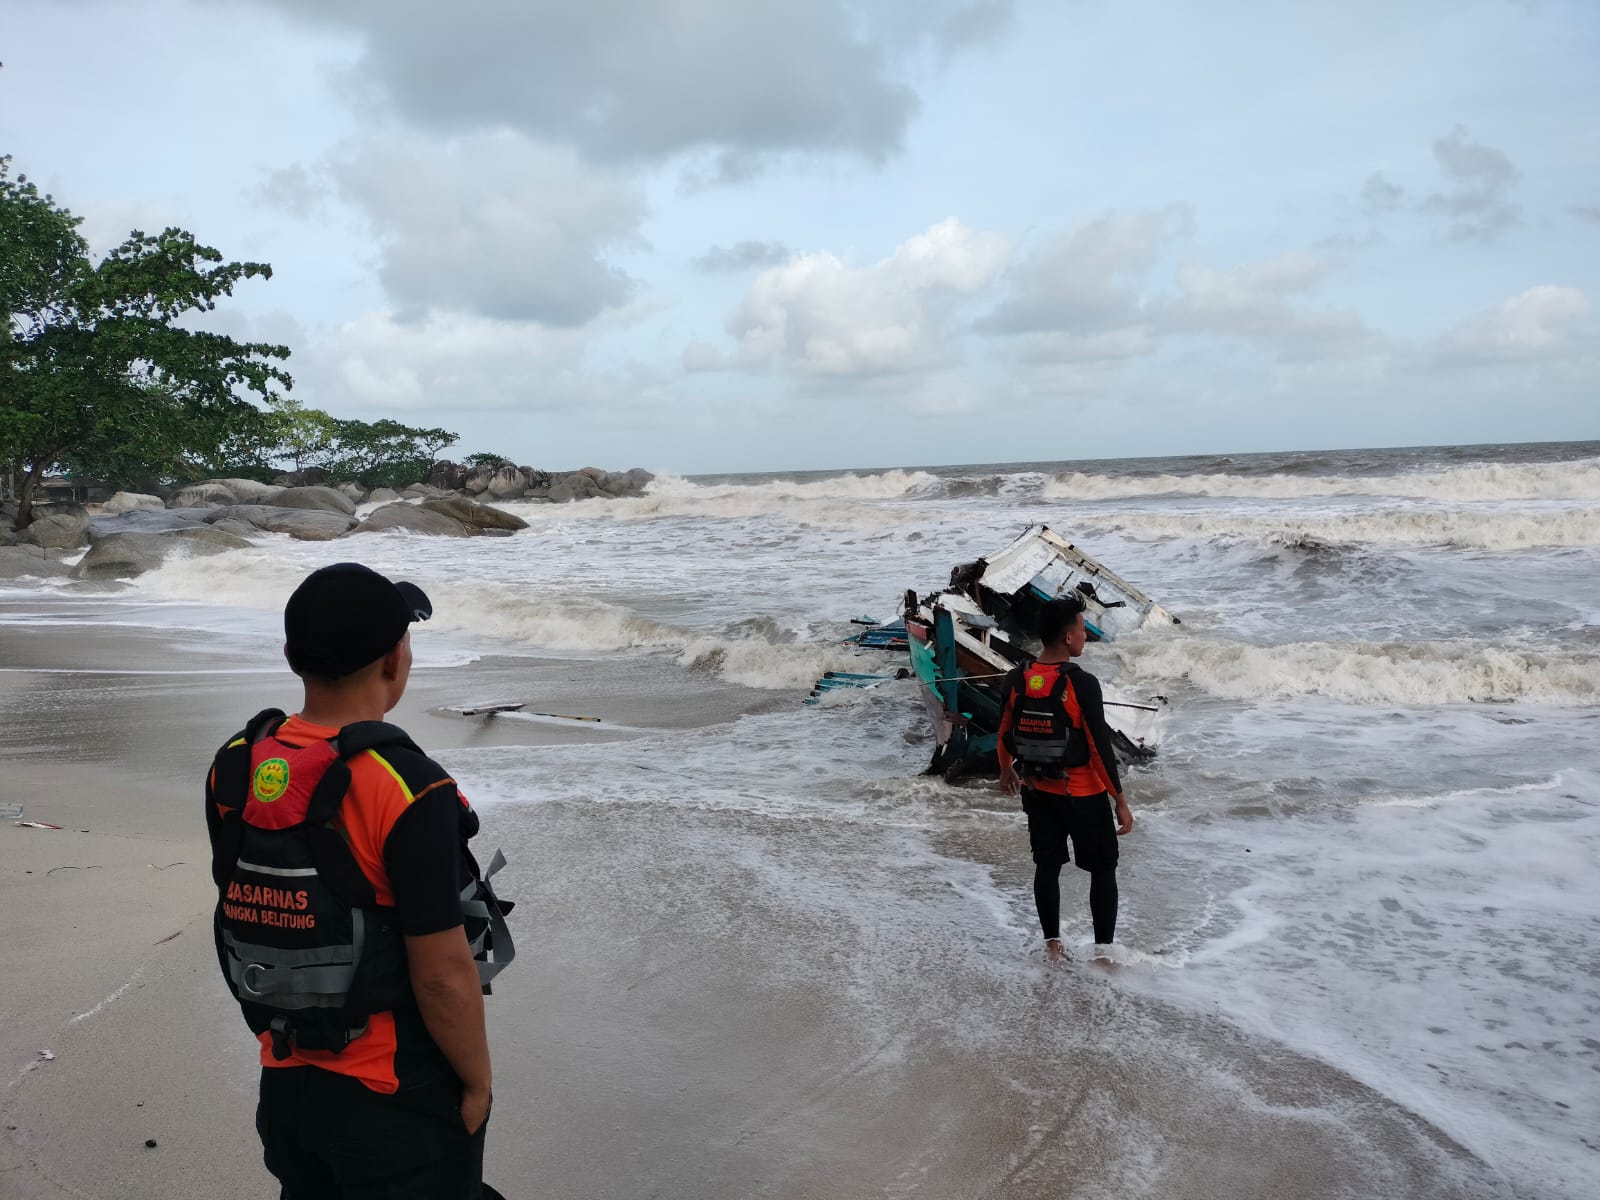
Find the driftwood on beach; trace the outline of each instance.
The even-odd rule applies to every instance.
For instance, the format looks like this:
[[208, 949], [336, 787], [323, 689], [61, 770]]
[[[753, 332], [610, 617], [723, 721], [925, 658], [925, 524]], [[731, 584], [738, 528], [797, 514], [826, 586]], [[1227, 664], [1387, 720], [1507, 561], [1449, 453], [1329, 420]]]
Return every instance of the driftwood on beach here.
[[[0, 538], [0, 578], [70, 573], [75, 578], [121, 578], [157, 567], [169, 551], [180, 546], [189, 554], [211, 554], [249, 545], [250, 536], [268, 531], [314, 542], [397, 529], [438, 537], [505, 536], [527, 526], [523, 518], [484, 502], [489, 499], [558, 503], [639, 495], [654, 476], [645, 471], [608, 472], [595, 467], [558, 475], [509, 465], [471, 469], [449, 462], [436, 463], [429, 480], [397, 491], [345, 483], [330, 487], [320, 471], [284, 475], [272, 484], [250, 479], [211, 479], [180, 488], [167, 497], [119, 491], [105, 503], [42, 513], [23, 532]], [[70, 569], [62, 560], [87, 544], [90, 551]], [[358, 505], [379, 505], [358, 516]]]

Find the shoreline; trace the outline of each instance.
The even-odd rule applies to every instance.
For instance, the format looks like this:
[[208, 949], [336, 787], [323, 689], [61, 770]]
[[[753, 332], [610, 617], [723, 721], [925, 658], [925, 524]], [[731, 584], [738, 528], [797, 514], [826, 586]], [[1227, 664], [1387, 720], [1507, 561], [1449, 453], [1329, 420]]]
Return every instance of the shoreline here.
[[[510, 1195], [866, 1195], [911, 1189], [930, 1195], [1331, 1196], [1358, 1191], [1436, 1198], [1519, 1194], [1420, 1118], [1334, 1069], [1086, 970], [1046, 973], [1029, 959], [1012, 919], [965, 898], [996, 885], [980, 854], [890, 827], [569, 797], [488, 807], [483, 846], [505, 845], [520, 957], [489, 1005], [498, 1092], [486, 1176]], [[218, 977], [209, 935], [211, 896], [198, 779], [218, 741], [295, 681], [213, 665], [216, 674], [164, 675], [176, 640], [158, 633], [0, 625], [0, 661], [67, 664], [101, 661], [114, 643], [127, 676], [0, 671], [0, 716], [11, 761], [0, 798], [67, 830], [0, 829], [0, 907], [11, 915], [2, 967], [19, 985], [0, 998], [0, 1065], [6, 1069], [0, 1168], [18, 1198], [211, 1196], [221, 1175], [242, 1200], [274, 1194], [252, 1130], [256, 1051]], [[700, 689], [688, 705], [634, 661], [490, 658], [459, 668], [422, 672], [395, 718], [432, 752], [515, 744], [560, 748], [596, 732], [553, 724], [437, 716], [440, 705], [518, 685], [558, 705], [582, 695], [611, 722], [688, 728], [775, 703], [771, 697], [681, 673]]]

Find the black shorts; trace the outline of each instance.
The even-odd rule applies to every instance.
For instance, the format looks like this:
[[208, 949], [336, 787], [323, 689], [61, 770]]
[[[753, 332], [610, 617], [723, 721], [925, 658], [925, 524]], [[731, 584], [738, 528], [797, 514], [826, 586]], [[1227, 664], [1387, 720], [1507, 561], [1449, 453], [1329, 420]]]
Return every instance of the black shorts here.
[[465, 1130], [459, 1114], [460, 1087], [454, 1078], [392, 1095], [380, 1095], [353, 1078], [312, 1067], [263, 1068], [257, 1122], [267, 1167], [282, 1184], [282, 1195], [293, 1200], [346, 1200], [353, 1197], [392, 1200], [480, 1200], [486, 1122], [472, 1135]]
[[[1028, 819], [1030, 843], [1035, 863], [1040, 866], [1058, 866], [1074, 860], [1080, 869], [1092, 872], [1115, 869], [1119, 860], [1119, 847], [1111, 801], [1108, 792], [1086, 797], [1060, 795], [1023, 788], [1022, 803]], [[1068, 838], [1074, 854], [1068, 854]]]

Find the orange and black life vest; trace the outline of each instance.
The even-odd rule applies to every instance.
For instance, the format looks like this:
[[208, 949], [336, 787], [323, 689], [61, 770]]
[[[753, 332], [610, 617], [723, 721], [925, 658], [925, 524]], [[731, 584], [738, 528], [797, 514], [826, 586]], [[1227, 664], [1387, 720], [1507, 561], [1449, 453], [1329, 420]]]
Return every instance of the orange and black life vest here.
[[1005, 749], [1011, 754], [1017, 774], [1044, 791], [1086, 796], [1118, 792], [1081, 708], [1070, 677], [1074, 668], [1066, 663], [1033, 663], [1014, 671], [1005, 708], [1010, 718], [1005, 727]]
[[1013, 755], [1017, 774], [1025, 779], [1065, 779], [1071, 769], [1087, 765], [1090, 760], [1088, 738], [1071, 686], [1068, 670], [1063, 665], [1051, 678], [1034, 663], [1021, 670], [1013, 683], [1012, 720], [1008, 747]]
[[[253, 1033], [270, 1035], [274, 1058], [287, 1059], [292, 1049], [340, 1052], [365, 1031], [370, 1015], [413, 1003], [403, 937], [392, 908], [378, 905], [373, 886], [334, 824], [352, 779], [347, 760], [370, 749], [398, 743], [421, 754], [403, 730], [380, 721], [343, 726], [336, 737], [296, 747], [273, 736], [286, 717], [280, 710], [266, 710], [250, 721], [243, 739], [249, 750], [248, 769], [217, 778], [216, 803], [237, 810], [239, 819], [222, 822], [225, 843], [214, 847], [221, 866], [214, 932], [221, 970]], [[510, 905], [498, 900], [476, 866], [461, 898], [463, 917], [485, 991], [489, 981], [515, 955], [503, 915]], [[489, 876], [505, 862], [497, 853]]]

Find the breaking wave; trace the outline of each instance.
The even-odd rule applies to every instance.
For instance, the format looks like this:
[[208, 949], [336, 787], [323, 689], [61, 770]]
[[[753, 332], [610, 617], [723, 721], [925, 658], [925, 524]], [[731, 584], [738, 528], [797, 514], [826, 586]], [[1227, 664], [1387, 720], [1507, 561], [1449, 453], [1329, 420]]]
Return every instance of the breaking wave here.
[[[852, 651], [833, 646], [768, 640], [765, 628], [751, 626], [747, 635], [726, 636], [697, 631], [648, 618], [623, 606], [581, 597], [538, 595], [499, 585], [457, 585], [441, 584], [432, 624], [444, 629], [511, 640], [536, 649], [601, 652], [648, 648], [678, 653], [679, 666], [713, 672], [728, 682], [757, 689], [793, 689], [807, 687], [827, 669], [848, 670], [856, 660]], [[773, 637], [789, 636], [773, 626]]]
[[1139, 538], [1248, 538], [1278, 546], [1327, 548], [1360, 544], [1403, 546], [1437, 546], [1496, 551], [1549, 547], [1600, 545], [1600, 508], [1578, 508], [1504, 511], [1417, 509], [1394, 508], [1348, 513], [1303, 513], [1281, 516], [1240, 514], [1155, 512], [1079, 514], [1082, 525]]
[[1211, 474], [1123, 476], [1082, 473], [1061, 474], [1044, 484], [1042, 495], [1047, 499], [1094, 500], [1176, 495], [1277, 499], [1365, 495], [1450, 502], [1600, 499], [1600, 458], [1561, 463], [1479, 464], [1428, 471], [1374, 476], [1324, 476]]
[[1600, 653], [1547, 653], [1481, 644], [1438, 642], [1387, 643], [1321, 642], [1257, 645], [1201, 636], [1179, 635], [1118, 644], [1114, 651], [1125, 672], [1145, 681], [1186, 681], [1214, 696], [1237, 700], [1321, 696], [1346, 702], [1428, 706], [1456, 703], [1519, 702], [1571, 707], [1600, 704]]
[[565, 522], [582, 520], [643, 521], [667, 518], [742, 519], [776, 515], [801, 523], [843, 528], [868, 528], [895, 518], [895, 511], [884, 502], [912, 500], [927, 494], [942, 482], [927, 472], [896, 469], [878, 474], [844, 474], [815, 480], [704, 484], [669, 475], [658, 476], [643, 496], [558, 506], [514, 501], [500, 505], [535, 523], [555, 518]]
[[[1169, 496], [1285, 500], [1367, 496], [1455, 505], [1507, 502], [1580, 502], [1600, 500], [1600, 457], [1564, 463], [1478, 464], [1425, 471], [1365, 476], [1221, 473], [1126, 475], [1075, 472], [1051, 476], [1035, 470], [960, 474], [910, 469], [830, 475], [799, 480], [701, 482], [671, 475], [658, 476], [642, 497], [558, 507], [512, 502], [508, 505], [534, 522], [559, 514], [563, 520], [648, 520], [679, 517], [741, 519], [773, 515], [804, 523], [851, 529], [916, 518], [921, 504], [994, 500], [1021, 503], [1114, 501]], [[1521, 545], [1590, 544], [1600, 538], [1592, 532], [1558, 536], [1556, 541], [1507, 534], [1482, 535], [1470, 529], [1458, 534], [1447, 531], [1435, 539], [1441, 543], [1498, 549]], [[1497, 513], [1477, 513], [1479, 522], [1494, 522]], [[1409, 533], [1379, 540], [1418, 541]], [[1443, 514], [1466, 524], [1468, 512]], [[1593, 525], [1597, 513], [1582, 509]]]
[[[808, 687], [823, 671], [861, 668], [852, 650], [826, 643], [801, 643], [771, 619], [757, 618], [717, 631], [697, 630], [653, 619], [624, 606], [578, 595], [543, 593], [510, 583], [434, 580], [414, 575], [426, 587], [435, 608], [424, 634], [437, 630], [516, 643], [530, 650], [601, 653], [642, 649], [675, 653], [680, 666], [714, 673], [729, 683], [758, 689], [789, 690]], [[277, 613], [312, 562], [291, 565], [267, 549], [229, 552], [226, 590], [218, 589], [217, 558], [173, 559], [135, 581], [133, 593], [155, 599], [202, 602]]]

